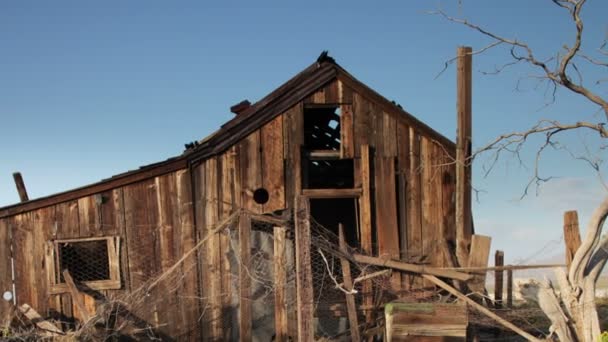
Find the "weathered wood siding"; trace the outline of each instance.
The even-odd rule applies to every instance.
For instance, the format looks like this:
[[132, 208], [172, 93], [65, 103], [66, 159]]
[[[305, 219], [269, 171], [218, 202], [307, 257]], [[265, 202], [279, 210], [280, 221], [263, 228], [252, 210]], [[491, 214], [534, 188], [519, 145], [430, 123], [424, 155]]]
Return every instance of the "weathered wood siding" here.
[[[444, 250], [455, 243], [453, 145], [447, 145], [425, 128], [403, 116], [398, 110], [378, 101], [377, 96], [350, 87], [348, 82], [335, 80], [277, 116], [222, 153], [197, 163], [190, 168], [173, 171], [101, 193], [102, 203], [93, 195], [0, 219], [0, 286], [3, 290], [9, 286], [7, 255], [8, 234], [12, 234], [16, 270], [17, 302], [29, 304], [42, 314], [73, 317], [74, 311], [69, 295], [47, 295], [44, 244], [48, 240], [113, 235], [121, 236], [120, 260], [123, 288], [102, 291], [106, 297], [132, 293], [154, 277], [165, 271], [207, 234], [214, 225], [240, 207], [256, 213], [264, 213], [293, 206], [294, 199], [302, 190], [301, 147], [303, 143], [303, 116], [306, 106], [312, 104], [340, 104], [343, 113], [341, 158], [354, 158], [356, 187], [361, 187], [361, 146], [370, 145], [369, 175], [371, 206], [373, 254], [414, 261], [425, 261], [437, 266], [447, 266], [453, 251]], [[238, 273], [229, 262], [230, 241], [227, 232], [221, 232], [207, 240], [197, 257], [181, 265], [185, 280], [180, 283], [178, 289], [162, 301], [138, 313], [139, 318], [153, 325], [166, 336], [188, 340], [202, 337], [228, 341], [237, 327], [236, 310], [227, 309], [236, 301], [231, 276]], [[392, 279], [394, 286], [422, 286], [422, 280], [396, 274]], [[269, 201], [262, 205], [254, 201], [253, 192], [263, 187], [269, 192]], [[5, 303], [0, 303], [0, 314], [6, 314]], [[290, 323], [295, 313], [288, 312]]]

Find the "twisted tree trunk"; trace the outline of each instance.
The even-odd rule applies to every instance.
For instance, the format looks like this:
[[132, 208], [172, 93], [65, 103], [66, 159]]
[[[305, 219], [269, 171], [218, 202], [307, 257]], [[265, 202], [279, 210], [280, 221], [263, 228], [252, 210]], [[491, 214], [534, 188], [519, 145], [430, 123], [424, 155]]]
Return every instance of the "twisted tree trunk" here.
[[608, 237], [601, 238], [602, 228], [608, 215], [608, 198], [607, 197], [594, 212], [589, 222], [587, 233], [585, 238], [573, 259], [571, 266], [566, 273], [562, 268], [556, 271], [557, 280], [560, 290], [558, 294], [548, 281], [544, 283], [534, 282], [520, 289], [524, 297], [536, 300], [543, 311], [552, 322], [550, 331], [556, 333], [562, 342], [571, 341], [583, 341], [588, 342], [597, 341], [601, 333], [595, 298], [596, 283], [608, 259]]

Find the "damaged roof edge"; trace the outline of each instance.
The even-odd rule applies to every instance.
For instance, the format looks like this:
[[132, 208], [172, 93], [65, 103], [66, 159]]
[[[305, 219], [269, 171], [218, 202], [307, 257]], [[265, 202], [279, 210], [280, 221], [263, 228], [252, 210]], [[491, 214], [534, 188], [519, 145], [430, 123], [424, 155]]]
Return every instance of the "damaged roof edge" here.
[[332, 59], [328, 59], [322, 62], [315, 62], [244, 111], [223, 125], [219, 129], [200, 141], [196, 147], [187, 150], [179, 156], [160, 162], [140, 167], [139, 169], [116, 175], [110, 178], [74, 189], [11, 205], [0, 208], [0, 218], [6, 217], [79, 198], [91, 195], [186, 168], [203, 160], [221, 153], [278, 115], [284, 112], [314, 91], [324, 86], [336, 78], [344, 82], [355, 90], [383, 105], [384, 109], [388, 112], [396, 113], [398, 118], [407, 124], [429, 135], [446, 146], [455, 147], [455, 143], [391, 102], [355, 78]]

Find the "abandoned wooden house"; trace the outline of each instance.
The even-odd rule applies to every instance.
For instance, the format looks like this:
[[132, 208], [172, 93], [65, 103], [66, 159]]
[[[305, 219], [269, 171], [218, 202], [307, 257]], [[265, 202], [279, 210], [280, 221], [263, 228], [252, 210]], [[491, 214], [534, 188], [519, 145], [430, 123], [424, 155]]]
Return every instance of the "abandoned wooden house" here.
[[[36, 199], [23, 198], [21, 203], [0, 208], [0, 291], [10, 293], [0, 303], [0, 318], [5, 322], [19, 306], [25, 304], [62, 329], [97, 314], [104, 299], [128, 297], [147, 285], [146, 295], [139, 299], [144, 308], [128, 314], [145, 332], [166, 340], [258, 340], [283, 339], [287, 336], [308, 340], [321, 335], [321, 310], [329, 310], [334, 317], [348, 317], [354, 304], [361, 323], [372, 324], [373, 306], [378, 304], [370, 282], [363, 281], [362, 299], [327, 308], [317, 302], [321, 290], [314, 280], [315, 232], [321, 227], [337, 236], [341, 225], [347, 245], [358, 251], [358, 262], [381, 258], [419, 267], [419, 272], [395, 271], [385, 277], [396, 295], [434, 285], [421, 275], [427, 269], [458, 266], [466, 260], [471, 242], [470, 175], [467, 163], [458, 163], [470, 147], [470, 77], [461, 77], [460, 105], [463, 121], [459, 123], [462, 148], [355, 78], [324, 53], [318, 60], [255, 104], [244, 101], [230, 108], [236, 116], [204, 140], [188, 144], [182, 155], [76, 189]], [[267, 292], [261, 306], [256, 303], [264, 287], [252, 272], [257, 247], [270, 264], [274, 291]], [[458, 280], [460, 272], [445, 273], [435, 275]], [[158, 283], [166, 272], [174, 272], [170, 282]], [[352, 283], [351, 274], [337, 280]], [[264, 231], [267, 237], [255, 236], [257, 230]], [[230, 229], [217, 227], [229, 221]]]

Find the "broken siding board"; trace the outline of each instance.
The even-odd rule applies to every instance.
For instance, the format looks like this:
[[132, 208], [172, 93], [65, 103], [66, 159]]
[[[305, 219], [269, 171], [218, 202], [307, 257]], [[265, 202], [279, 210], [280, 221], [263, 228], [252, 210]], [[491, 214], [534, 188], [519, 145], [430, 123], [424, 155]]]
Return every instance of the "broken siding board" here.
[[[55, 215], [55, 208], [52, 206], [39, 209], [31, 213], [35, 248], [29, 252], [33, 254], [35, 278], [33, 280], [36, 284], [36, 293], [38, 305], [36, 308], [41, 313], [48, 315], [49, 303], [53, 300], [47, 295], [48, 283], [46, 268], [55, 266], [53, 265], [47, 265], [47, 261], [44, 244], [52, 238], [52, 233], [54, 229]], [[53, 309], [57, 309], [54, 305]]]
[[[218, 180], [219, 218], [221, 220], [227, 219], [233, 211], [234, 178], [234, 153], [229, 149], [218, 158]], [[221, 262], [221, 282], [222, 304], [222, 319], [225, 323], [232, 321], [232, 311], [227, 309], [231, 304], [233, 300], [238, 300], [238, 297], [233, 293], [232, 288], [231, 279], [232, 273], [230, 261], [230, 233], [225, 230], [219, 233]], [[230, 340], [233, 335], [234, 326], [226, 324], [223, 330], [223, 340]], [[277, 141], [282, 147], [282, 140]], [[282, 156], [279, 156], [281, 164], [282, 166]]]
[[31, 213], [24, 213], [14, 216], [14, 224], [13, 235], [15, 250], [14, 248], [15, 270], [15, 283], [17, 290], [16, 297], [18, 305], [25, 304], [29, 304], [34, 307], [38, 306], [36, 291], [37, 291], [33, 256], [32, 252], [35, 248], [35, 244], [32, 224], [31, 219]]
[[[177, 293], [180, 306], [180, 316], [182, 321], [180, 335], [185, 339], [195, 340], [200, 338], [198, 331], [198, 319], [200, 315], [199, 307], [197, 298], [199, 294], [199, 285], [197, 273], [196, 253], [185, 260], [181, 266], [180, 271], [183, 276], [183, 280], [181, 283]], [[180, 257], [189, 251], [194, 248], [196, 239], [195, 232], [193, 212], [193, 200], [191, 182], [191, 175], [189, 170], [176, 171], [176, 179], [177, 201], [180, 227], [179, 232], [179, 238], [177, 248]]]
[[81, 237], [89, 237], [98, 236], [97, 232], [101, 233], [100, 228], [100, 213], [98, 210], [98, 206], [96, 203], [95, 195], [92, 195], [78, 199], [79, 221], [79, 228], [80, 226], [79, 235]]
[[262, 177], [262, 166], [260, 138], [260, 132], [258, 129], [239, 143], [240, 147], [240, 159], [241, 183], [243, 195], [242, 202], [243, 208], [247, 209], [255, 213], [262, 213], [263, 211], [262, 205], [255, 202], [253, 196], [254, 191], [263, 186]]
[[[379, 256], [394, 259], [400, 259], [398, 226], [397, 221], [397, 212], [395, 176], [395, 160], [391, 157], [389, 158], [375, 157], [376, 165], [375, 180], [376, 226], [377, 230], [378, 252]], [[401, 280], [401, 276], [398, 272], [394, 272], [391, 278], [392, 287], [396, 290], [400, 290]]]
[[[222, 302], [221, 273], [222, 269], [220, 239], [220, 233], [214, 233], [205, 244], [206, 254], [206, 261], [205, 265], [207, 269], [205, 271], [208, 276], [208, 280], [205, 285], [209, 286], [208, 288], [210, 309], [206, 319], [210, 324], [209, 339], [214, 340], [221, 339], [223, 335], [222, 324]], [[218, 188], [217, 159], [215, 157], [207, 160], [205, 164], [205, 227], [206, 234], [208, 230], [218, 223], [219, 205], [217, 190]]]
[[[135, 291], [141, 287], [155, 275], [156, 271], [156, 254], [157, 248], [155, 236], [156, 234], [156, 224], [151, 222], [150, 223], [151, 213], [157, 210], [152, 204], [152, 199], [155, 203], [156, 198], [155, 194], [150, 194], [155, 188], [153, 179], [125, 186], [124, 190], [124, 197], [126, 232], [127, 247], [129, 251], [129, 274], [132, 291]], [[147, 307], [146, 310], [139, 310], [135, 313], [149, 323], [154, 325], [158, 322], [154, 317], [157, 309], [153, 307]], [[151, 199], [147, 198], [152, 195]]]
[[[360, 230], [359, 234], [362, 251], [368, 255], [372, 255], [372, 213], [371, 200], [372, 196], [371, 191], [371, 172], [370, 149], [368, 145], [361, 145], [360, 174], [362, 194], [359, 198], [360, 222]], [[372, 307], [373, 303], [373, 290], [371, 281], [366, 281], [362, 283], [363, 301], [365, 307]], [[373, 310], [365, 311], [366, 322], [370, 324], [373, 319]]]
[[[423, 256], [423, 251], [422, 246], [423, 242], [422, 227], [422, 194], [421, 196], [422, 187], [420, 147], [420, 137], [419, 133], [410, 127], [410, 158], [409, 176], [408, 178], [409, 184], [407, 196], [408, 210], [407, 227], [408, 225], [407, 238], [408, 245], [407, 252], [408, 250], [407, 260], [420, 260]], [[410, 276], [409, 282], [411, 286], [417, 287], [422, 284], [422, 279], [417, 276]]]
[[397, 157], [397, 137], [396, 120], [394, 116], [388, 113], [379, 111], [377, 115], [377, 123], [378, 127], [377, 132], [377, 145], [376, 149], [379, 156], [386, 157]]
[[[471, 244], [471, 251], [468, 257], [468, 267], [487, 267], [490, 253], [491, 243], [491, 238], [487, 236], [477, 235], [472, 235]], [[476, 274], [472, 280], [467, 283], [471, 291], [483, 294], [485, 289], [485, 282], [486, 272], [479, 273], [481, 274]]]
[[[79, 217], [78, 200], [56, 204], [56, 217], [55, 221], [56, 237], [58, 239], [70, 239], [79, 237]], [[73, 311], [72, 300], [68, 293], [59, 295], [61, 303], [63, 316], [69, 321], [73, 318]], [[61, 270], [56, 269], [57, 272]]]
[[372, 104], [360, 95], [356, 93], [353, 96], [353, 109], [354, 135], [356, 140], [355, 145], [355, 157], [361, 157], [361, 146], [366, 145], [375, 146], [373, 127], [374, 127], [373, 122], [374, 115], [373, 111]]
[[354, 158], [354, 133], [353, 112], [352, 105], [348, 104], [344, 104], [340, 106], [341, 110], [340, 127], [341, 140], [340, 151], [340, 158]]
[[285, 199], [287, 207], [293, 207], [293, 201], [295, 196], [300, 194], [301, 188], [301, 147], [303, 143], [303, 105], [300, 103], [290, 109], [283, 115], [284, 143], [285, 182]]
[[[179, 258], [174, 248], [175, 246], [176, 230], [178, 230], [175, 214], [177, 211], [177, 202], [175, 173], [170, 173], [155, 178], [157, 215], [158, 225], [158, 242], [159, 268], [159, 273], [163, 273], [169, 269]], [[156, 291], [163, 293], [163, 300], [157, 308], [159, 325], [164, 333], [170, 336], [176, 336], [181, 322], [179, 319], [178, 309], [178, 303], [176, 294], [173, 290], [176, 284], [165, 282], [160, 282]]]
[[263, 205], [263, 212], [270, 212], [285, 208], [285, 187], [283, 153], [283, 125], [281, 115], [274, 119], [262, 127], [261, 132], [262, 160], [262, 179], [263, 187], [268, 191], [269, 197], [268, 202]]
[[[12, 283], [11, 252], [11, 245], [8, 218], [0, 219], [0, 292], [4, 293], [8, 291], [13, 292]], [[8, 326], [12, 317], [11, 316], [12, 301], [0, 300], [0, 327]]]

